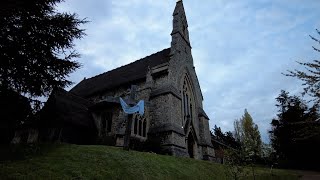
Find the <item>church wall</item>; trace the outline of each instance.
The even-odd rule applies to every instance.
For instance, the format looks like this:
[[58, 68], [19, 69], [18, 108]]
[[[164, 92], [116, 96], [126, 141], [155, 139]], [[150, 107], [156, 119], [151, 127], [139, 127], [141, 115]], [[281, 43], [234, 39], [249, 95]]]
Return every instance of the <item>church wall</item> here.
[[[179, 78], [179, 82], [177, 83], [177, 87], [180, 91], [179, 90], [181, 97], [182, 95], [182, 87], [185, 76], [188, 74], [188, 78], [190, 78], [192, 84], [191, 84], [195, 102], [193, 102], [194, 105], [192, 115], [193, 113], [193, 117], [192, 121], [197, 138], [200, 139], [200, 132], [202, 132], [201, 135], [205, 135], [204, 134], [199, 128], [200, 124], [199, 125], [198, 112], [198, 107], [202, 107], [198, 105], [202, 105], [202, 97], [196, 89], [198, 88], [196, 84], [197, 84], [193, 77], [195, 75], [193, 68], [190, 68], [191, 65], [189, 64], [184, 64], [183, 66], [181, 62], [181, 66], [174, 72], [177, 72]], [[175, 108], [174, 112], [179, 112], [179, 118], [176, 113], [176, 116], [177, 124], [181, 124], [182, 120], [182, 109], [181, 100], [179, 100], [173, 108]], [[200, 103], [199, 101], [200, 98]]]
[[[182, 3], [181, 4], [177, 4], [176, 8], [174, 12], [173, 26], [171, 48], [171, 55], [172, 55], [170, 63], [169, 72], [170, 79], [175, 87], [181, 91], [182, 87], [181, 82], [187, 73], [191, 82], [192, 89], [195, 102], [194, 103], [194, 112], [195, 110], [194, 116], [192, 120], [194, 126], [195, 136], [197, 136], [198, 142], [197, 141], [198, 146], [197, 150], [198, 152], [198, 156], [200, 157], [206, 154], [210, 153], [208, 148], [204, 148], [201, 144], [207, 145], [211, 146], [211, 141], [207, 141], [212, 137], [210, 137], [209, 126], [208, 120], [202, 118], [198, 118], [198, 109], [203, 107], [202, 103], [203, 99], [200, 87], [194, 66], [191, 52], [191, 48], [189, 39], [188, 26], [186, 19], [185, 14]], [[182, 92], [179, 93], [182, 94]]]
[[[123, 97], [127, 95], [129, 95], [130, 91], [131, 84], [123, 86], [109, 90], [107, 90], [102, 93], [100, 93], [89, 98], [90, 100], [94, 102], [98, 102], [106, 98], [107, 97]], [[137, 89], [139, 92], [139, 89], [144, 89], [145, 85], [145, 82], [141, 81], [140, 82], [132, 83], [132, 85], [137, 85]]]
[[202, 155], [204, 160], [208, 160], [212, 161], [216, 160], [214, 159], [215, 155], [214, 150], [212, 147], [206, 146], [202, 146]]
[[[181, 82], [186, 74], [188, 74], [191, 81], [194, 98], [195, 100], [194, 105], [195, 105], [194, 109], [195, 113], [194, 114], [194, 118], [192, 119], [194, 127], [195, 133], [199, 142], [198, 142], [197, 153], [197, 157], [195, 154], [195, 158], [202, 158], [207, 155], [214, 155], [209, 148], [201, 146], [199, 145], [203, 143], [210, 146], [211, 144], [210, 138], [211, 138], [209, 130], [209, 125], [208, 120], [204, 119], [198, 119], [198, 109], [203, 107], [202, 103], [203, 99], [200, 87], [198, 80], [193, 63], [193, 59], [191, 53], [191, 49], [190, 44], [186, 41], [188, 41], [188, 32], [184, 34], [185, 36], [184, 38], [182, 33], [174, 33], [178, 30], [179, 31], [184, 28], [180, 26], [188, 27], [182, 23], [176, 23], [181, 20], [179, 16], [184, 16], [184, 14], [180, 12], [177, 13], [179, 14], [174, 16], [174, 28], [172, 36], [171, 49], [171, 53], [172, 55], [170, 63], [169, 72], [169, 78], [173, 84], [177, 89], [181, 90]], [[179, 93], [182, 94], [182, 92]]]
[[170, 104], [171, 107], [170, 107], [172, 110], [170, 112], [172, 120], [172, 123], [176, 124], [177, 126], [182, 128], [182, 108], [181, 99], [179, 99], [176, 97], [172, 95], [171, 94], [170, 99], [171, 103]]
[[196, 74], [193, 64], [189, 64], [190, 63], [186, 64], [181, 64], [177, 67], [179, 68], [175, 70], [177, 72], [179, 79], [179, 80], [176, 84], [176, 86], [180, 88], [182, 85], [182, 79], [186, 74], [190, 75], [188, 77], [191, 79], [196, 102], [195, 103], [197, 107], [203, 107], [202, 104], [203, 99], [202, 96], [200, 88]]
[[164, 85], [168, 84], [169, 81], [168, 76], [167, 74], [163, 74], [163, 75], [155, 77], [154, 76], [153, 83], [153, 87], [160, 87]]
[[172, 143], [178, 146], [183, 147], [185, 148], [186, 146], [185, 135], [180, 134], [176, 133], [173, 133], [172, 138]]
[[211, 145], [211, 138], [209, 126], [209, 121], [203, 117], [201, 117], [202, 123], [203, 121], [203, 127], [204, 125], [203, 130], [204, 135], [203, 137], [206, 143], [210, 145]]
[[202, 149], [202, 155], [204, 159], [209, 160], [214, 157], [214, 150], [210, 142], [211, 142], [211, 138], [209, 126], [209, 122], [206, 118], [202, 117], [199, 118], [200, 124], [200, 126], [199, 126], [201, 134], [200, 135], [200, 144], [198, 145], [202, 146], [201, 151]]
[[[94, 120], [96, 125], [99, 132], [99, 138], [102, 139], [106, 138], [107, 139], [114, 139], [108, 137], [116, 138], [114, 143], [118, 146], [122, 146], [123, 142], [122, 136], [124, 135], [126, 123], [125, 120], [126, 115], [122, 110], [119, 103], [119, 106], [103, 109], [97, 112], [93, 113]], [[147, 120], [147, 132], [148, 132], [150, 121], [149, 113], [148, 112], [150, 103], [149, 102], [150, 88], [147, 87], [145, 82], [142, 81], [131, 84], [137, 86], [136, 100], [145, 100], [145, 116]], [[129, 96], [130, 90], [131, 85], [122, 86], [114, 89], [112, 89], [91, 97], [89, 99], [96, 103], [109, 97], [113, 97], [115, 98]], [[105, 134], [101, 134], [102, 130], [101, 117], [101, 111], [107, 112], [108, 111], [113, 113], [112, 120], [112, 124], [111, 133]], [[145, 140], [145, 138], [138, 136], [133, 133], [134, 123], [132, 125], [132, 137], [141, 138], [139, 139]]]
[[[155, 137], [160, 139], [160, 142], [163, 153], [167, 153], [171, 155], [189, 157], [187, 138], [191, 130], [194, 138], [190, 141], [195, 143], [193, 154], [196, 159], [202, 159], [205, 157], [210, 157], [215, 154], [211, 146], [211, 139], [208, 120], [203, 117], [198, 117], [198, 109], [203, 107], [202, 103], [203, 99], [200, 87], [194, 66], [192, 57], [188, 31], [188, 27], [182, 3], [178, 1], [174, 14], [172, 37], [170, 59], [170, 61], [154, 67], [150, 67], [146, 75], [146, 79], [141, 80], [115, 88], [93, 96], [89, 99], [96, 103], [109, 97], [115, 98], [129, 96], [131, 85], [137, 85], [136, 100], [145, 100], [145, 117], [147, 120], [147, 138], [141, 138], [133, 133], [134, 123], [132, 126], [131, 137], [136, 137], [144, 140]], [[184, 129], [185, 123], [183, 118], [182, 99], [182, 87], [181, 82], [187, 73], [191, 81], [193, 98], [192, 107], [192, 122], [193, 128]], [[116, 145], [119, 146], [123, 145], [123, 137], [125, 130], [125, 115], [120, 106], [108, 110], [113, 110], [112, 127], [111, 133], [107, 136], [117, 136]], [[101, 119], [97, 113], [94, 117], [96, 126], [98, 127], [101, 137]]]
[[202, 146], [198, 145], [198, 151], [199, 159], [203, 159], [203, 151]]
[[112, 121], [112, 128], [111, 132], [113, 135], [118, 133], [118, 131], [121, 127], [122, 129], [124, 125], [124, 113], [123, 113], [121, 108], [120, 107], [116, 107], [114, 110]]
[[167, 112], [171, 109], [170, 106], [170, 95], [168, 94], [160, 96], [156, 97], [155, 97], [151, 99], [152, 107], [150, 110], [150, 115], [152, 118], [150, 122], [150, 128], [154, 128], [162, 126], [166, 124], [170, 124], [172, 123], [171, 121], [170, 114]]
[[182, 88], [183, 79], [188, 72], [189, 77], [192, 82], [192, 86], [193, 94], [195, 97], [195, 101], [194, 114], [193, 123], [196, 133], [197, 137], [199, 134], [199, 123], [196, 117], [198, 107], [202, 107], [202, 99], [201, 92], [196, 89], [200, 89], [198, 82], [195, 76], [196, 76], [193, 65], [193, 59], [191, 53], [191, 48], [187, 42], [183, 39], [179, 33], [172, 35], [172, 53], [174, 53], [170, 62], [170, 78], [174, 84], [174, 85], [177, 89], [181, 90]]
[[199, 134], [200, 138], [200, 142], [199, 142], [200, 144], [205, 142], [205, 125], [204, 120], [206, 120], [202, 117], [197, 117], [197, 118], [199, 122], [199, 129], [200, 133]]
[[[163, 153], [166, 153], [177, 156], [187, 157], [186, 147], [185, 142], [185, 135], [182, 127], [181, 106], [181, 100], [174, 95], [169, 93], [154, 97], [150, 100], [153, 106], [150, 112], [151, 120], [150, 125], [151, 133], [159, 133], [156, 135], [161, 136], [161, 142]], [[161, 85], [163, 84], [158, 84]]]

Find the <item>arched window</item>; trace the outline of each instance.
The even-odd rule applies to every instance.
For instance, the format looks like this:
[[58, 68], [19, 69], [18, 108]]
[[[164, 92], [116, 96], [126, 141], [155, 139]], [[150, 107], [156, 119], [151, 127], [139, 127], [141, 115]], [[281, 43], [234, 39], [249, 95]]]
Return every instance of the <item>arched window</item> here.
[[143, 137], [146, 137], [146, 120], [144, 118], [143, 125]]
[[[185, 98], [186, 100], [186, 95], [184, 90], [183, 92], [183, 113], [186, 114], [186, 101]], [[183, 89], [184, 89], [184, 88], [183, 87]], [[185, 117], [184, 118], [185, 120]]]
[[106, 116], [104, 112], [101, 119], [102, 126], [101, 124], [102, 128], [102, 134], [105, 134], [106, 130]]
[[107, 133], [111, 132], [112, 126], [112, 116], [113, 116], [112, 112], [108, 112], [107, 115], [106, 122], [107, 120]]
[[113, 116], [112, 112], [103, 112], [101, 116], [101, 122], [102, 134], [109, 133], [112, 131], [112, 116]]
[[189, 82], [188, 76], [185, 76], [182, 88], [182, 109], [183, 107], [182, 114], [182, 125], [183, 127], [188, 119], [188, 118], [193, 119], [193, 113], [194, 109], [193, 108], [195, 107], [193, 103], [194, 103], [194, 99], [193, 94], [191, 87], [190, 80]]
[[186, 114], [184, 115], [188, 116], [189, 114], [189, 109], [188, 108], [190, 104], [189, 99], [189, 97], [187, 93], [186, 95], [186, 106], [187, 106], [186, 110]]
[[134, 123], [134, 134], [137, 134], [138, 126], [138, 118], [139, 117], [135, 116]]
[[146, 137], [147, 135], [147, 121], [145, 117], [138, 114], [134, 114], [133, 117], [133, 124], [134, 122], [133, 129], [133, 134], [135, 134], [137, 136]]
[[139, 123], [139, 136], [143, 135], [142, 134], [142, 120], [140, 118]]

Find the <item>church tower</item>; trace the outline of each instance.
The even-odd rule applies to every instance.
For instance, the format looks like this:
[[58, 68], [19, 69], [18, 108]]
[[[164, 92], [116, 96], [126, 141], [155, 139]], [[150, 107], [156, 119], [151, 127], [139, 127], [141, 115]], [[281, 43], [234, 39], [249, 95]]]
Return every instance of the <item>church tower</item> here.
[[[186, 51], [186, 49], [185, 48], [191, 49], [190, 41], [189, 39], [188, 24], [182, 0], [178, 0], [175, 8], [173, 14], [173, 29], [171, 34], [172, 38], [171, 47], [174, 47], [173, 51]], [[181, 45], [179, 44], [184, 44], [184, 46], [182, 46], [178, 47], [177, 45]], [[185, 46], [186, 46], [188, 47], [184, 47]]]
[[[164, 154], [208, 160], [214, 160], [214, 152], [211, 141], [211, 137], [209, 127], [209, 118], [203, 109], [203, 98], [193, 61], [186, 14], [182, 0], [177, 1], [173, 14], [173, 22], [171, 35], [172, 39], [170, 47], [146, 57], [129, 64], [82, 81], [71, 90], [72, 93], [93, 103], [95, 105], [90, 106], [90, 111], [93, 115], [93, 120], [87, 122], [93, 122], [98, 129], [99, 138], [109, 138], [111, 144], [118, 146], [123, 146], [124, 142], [123, 137], [124, 137], [126, 117], [118, 101], [120, 97], [124, 98], [128, 96], [128, 86], [134, 84], [136, 87], [136, 98], [145, 101], [145, 114], [143, 116], [134, 117], [131, 132], [131, 138], [134, 138], [136, 143], [141, 142], [145, 143], [147, 149]], [[84, 112], [83, 117], [92, 118]]]
[[[160, 137], [161, 141], [162, 150], [170, 154], [177, 156], [192, 157], [190, 158], [212, 160], [214, 157], [214, 152], [211, 141], [211, 137], [209, 127], [209, 119], [204, 110], [202, 104], [203, 98], [196, 72], [194, 67], [188, 28], [188, 24], [182, 0], [178, 0], [173, 13], [173, 26], [171, 34], [172, 40], [170, 50], [170, 60], [168, 63], [168, 73], [160, 85], [152, 92], [157, 92], [158, 96], [151, 99], [151, 100], [154, 105], [154, 111], [152, 111], [151, 115], [155, 122], [150, 124], [155, 124], [156, 126], [150, 128], [152, 133], [157, 132], [155, 136]], [[165, 113], [155, 113], [157, 111], [165, 111]], [[165, 110], [162, 108], [166, 106]]]

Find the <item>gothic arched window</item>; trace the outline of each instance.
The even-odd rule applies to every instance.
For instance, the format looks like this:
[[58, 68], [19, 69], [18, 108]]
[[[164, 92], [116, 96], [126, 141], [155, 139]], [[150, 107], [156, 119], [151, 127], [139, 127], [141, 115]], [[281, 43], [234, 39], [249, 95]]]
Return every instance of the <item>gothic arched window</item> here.
[[140, 118], [139, 123], [139, 132], [138, 133], [140, 137], [142, 134], [142, 120]]
[[134, 119], [133, 124], [134, 122], [133, 132], [134, 134], [139, 136], [146, 137], [147, 131], [147, 121], [145, 117], [138, 114], [134, 114], [133, 119]]
[[108, 133], [110, 133], [112, 130], [112, 116], [113, 116], [112, 112], [103, 112], [101, 118], [101, 126], [102, 132], [103, 134]]
[[135, 116], [134, 121], [134, 134], [137, 134], [138, 126], [138, 118], [139, 117]]
[[146, 120], [144, 120], [143, 123], [143, 137], [146, 137]]
[[183, 82], [182, 91], [182, 117], [182, 125], [184, 126], [189, 117], [191, 120], [193, 117], [194, 106], [194, 102], [193, 93], [191, 87], [190, 82], [187, 76], [186, 75]]

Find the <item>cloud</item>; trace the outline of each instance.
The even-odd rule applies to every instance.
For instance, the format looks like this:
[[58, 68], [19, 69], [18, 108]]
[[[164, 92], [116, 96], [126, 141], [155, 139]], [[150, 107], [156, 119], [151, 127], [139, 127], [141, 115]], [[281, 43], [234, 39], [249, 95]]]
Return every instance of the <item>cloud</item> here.
[[[216, 124], [221, 127], [223, 131], [233, 131], [233, 120], [241, 117], [246, 107], [259, 127], [264, 141], [268, 141], [268, 132], [270, 120], [276, 116], [275, 98], [279, 94], [281, 89], [287, 90], [293, 94], [297, 94], [301, 89], [301, 82], [291, 78], [286, 77], [281, 74], [288, 69], [300, 68], [295, 61], [315, 59], [319, 56], [311, 49], [312, 42], [307, 35], [315, 33], [314, 29], [320, 27], [318, 6], [320, 8], [320, 1], [310, 1], [286, 0], [281, 1], [255, 0], [235, 1], [215, 0], [217, 1], [205, 0], [200, 3], [196, 1], [184, 1], [188, 22], [194, 62], [204, 97], [204, 108], [210, 118], [210, 126], [212, 127]], [[175, 1], [134, 0], [128, 1], [87, 1], [79, 3], [75, 0], [69, 0], [57, 6], [60, 11], [76, 12], [81, 17], [87, 17], [91, 22], [83, 26], [86, 30], [87, 36], [76, 43], [78, 51], [82, 54], [82, 58], [78, 60], [83, 64], [83, 68], [70, 76], [73, 81], [78, 82], [84, 78], [93, 76], [123, 65], [161, 50], [170, 46], [172, 25], [172, 13], [175, 5]]]

